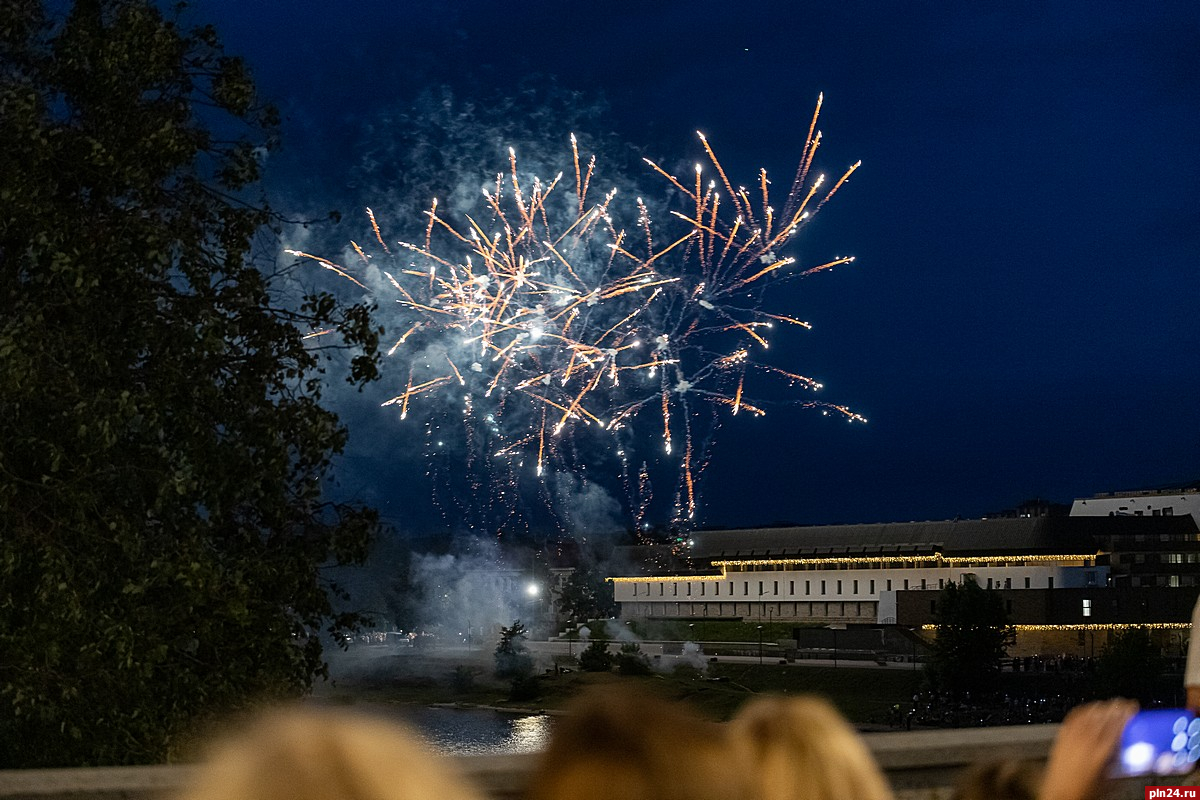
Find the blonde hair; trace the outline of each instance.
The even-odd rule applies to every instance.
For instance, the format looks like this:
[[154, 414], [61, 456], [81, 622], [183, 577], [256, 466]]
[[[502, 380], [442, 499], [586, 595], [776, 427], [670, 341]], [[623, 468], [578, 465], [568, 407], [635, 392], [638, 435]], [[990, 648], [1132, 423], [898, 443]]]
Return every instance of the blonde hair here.
[[281, 709], [261, 715], [244, 728], [218, 738], [192, 780], [176, 800], [414, 800], [434, 797], [440, 800], [482, 800], [483, 795], [455, 773], [448, 761], [435, 753], [405, 727], [378, 719], [345, 712]]
[[748, 796], [744, 768], [731, 757], [725, 727], [695, 717], [678, 704], [622, 687], [607, 687], [591, 691], [571, 704], [565, 715], [556, 721], [548, 747], [539, 760], [527, 796], [531, 800], [735, 800]]
[[975, 764], [964, 772], [956, 782], [952, 796], [952, 800], [1034, 800], [1038, 796], [1043, 772], [1037, 762], [1016, 760], [997, 760]]
[[893, 794], [883, 774], [861, 737], [828, 701], [814, 696], [790, 698], [764, 698], [749, 702], [730, 723], [732, 737], [748, 762], [755, 785], [755, 796], [763, 800], [892, 800]]

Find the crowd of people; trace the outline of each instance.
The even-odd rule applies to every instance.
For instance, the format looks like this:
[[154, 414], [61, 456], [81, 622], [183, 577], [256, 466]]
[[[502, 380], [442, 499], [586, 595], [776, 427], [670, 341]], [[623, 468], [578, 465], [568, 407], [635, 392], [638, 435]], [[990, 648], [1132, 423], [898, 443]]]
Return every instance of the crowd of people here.
[[[582, 696], [557, 723], [547, 748], [541, 753], [522, 795], [530, 800], [889, 800], [894, 794], [865, 741], [829, 702], [816, 696], [758, 697], [742, 707], [730, 723], [718, 724], [695, 717], [686, 707], [635, 691], [610, 688]], [[457, 771], [455, 762], [430, 750], [414, 732], [389, 721], [339, 710], [294, 708], [271, 711], [218, 738], [187, 788], [175, 800], [483, 800], [485, 793]], [[1117, 700], [1089, 704], [1073, 710], [1063, 723], [1044, 768], [1022, 763], [980, 764], [965, 773], [955, 795], [962, 800], [1009, 798], [1016, 800], [1085, 800], [1098, 796], [1125, 722], [1136, 710], [1135, 703]]]

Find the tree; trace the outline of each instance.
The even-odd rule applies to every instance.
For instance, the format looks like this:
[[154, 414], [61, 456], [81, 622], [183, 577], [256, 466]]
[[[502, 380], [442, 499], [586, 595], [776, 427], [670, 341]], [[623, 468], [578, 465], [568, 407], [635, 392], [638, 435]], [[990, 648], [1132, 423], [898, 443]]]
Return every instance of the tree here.
[[579, 663], [582, 670], [592, 672], [607, 672], [611, 670], [614, 662], [613, 656], [609, 651], [609, 642], [599, 639], [592, 639], [589, 645], [580, 653]]
[[[361, 560], [377, 521], [373, 511], [327, 500], [322, 489], [347, 433], [320, 403], [322, 358], [335, 346], [353, 348], [350, 382], [360, 385], [376, 375], [378, 333], [365, 306], [342, 307], [329, 295], [280, 298], [280, 273], [251, 257], [280, 219], [251, 194], [264, 154], [276, 144], [277, 113], [259, 102], [243, 61], [224, 54], [214, 30], [167, 19], [150, 0], [78, 0], [71, 7], [32, 0], [0, 0], [0, 250], [0, 728], [0, 768], [163, 761], [198, 717], [305, 692], [324, 668], [320, 632], [354, 620], [333, 614], [323, 565]], [[340, 332], [308, 342], [303, 334], [318, 328]]]
[[501, 636], [494, 653], [496, 677], [518, 680], [529, 675], [533, 668], [532, 660], [526, 650], [525, 640], [528, 630], [518, 619], [509, 627], [501, 627]]
[[934, 618], [937, 628], [929, 670], [936, 684], [952, 693], [976, 691], [984, 687], [988, 678], [997, 673], [1013, 636], [1003, 601], [998, 593], [981, 588], [973, 579], [967, 579], [962, 584], [950, 583], [939, 593]]
[[565, 582], [557, 599], [559, 610], [570, 619], [580, 621], [613, 617], [617, 612], [618, 606], [614, 599], [613, 587], [594, 564], [582, 564], [574, 570]]
[[1102, 696], [1134, 698], [1148, 705], [1153, 702], [1157, 682], [1165, 667], [1160, 647], [1154, 642], [1147, 627], [1131, 627], [1110, 634], [1097, 661], [1097, 687]]

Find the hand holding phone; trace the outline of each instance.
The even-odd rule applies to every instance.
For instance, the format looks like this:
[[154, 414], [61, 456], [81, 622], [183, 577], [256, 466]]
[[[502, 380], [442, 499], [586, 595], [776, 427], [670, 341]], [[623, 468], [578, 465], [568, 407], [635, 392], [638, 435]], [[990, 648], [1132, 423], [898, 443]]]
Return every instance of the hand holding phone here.
[[1112, 772], [1115, 777], [1150, 775], [1181, 775], [1192, 771], [1200, 759], [1200, 721], [1192, 711], [1183, 708], [1143, 710], [1129, 720], [1122, 731], [1117, 760]]

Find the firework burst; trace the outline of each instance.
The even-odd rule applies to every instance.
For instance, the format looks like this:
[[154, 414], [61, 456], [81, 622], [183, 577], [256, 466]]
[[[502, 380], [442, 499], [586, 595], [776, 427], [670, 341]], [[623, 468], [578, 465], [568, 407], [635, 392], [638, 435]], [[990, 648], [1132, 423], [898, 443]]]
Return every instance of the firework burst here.
[[[486, 495], [502, 509], [490, 524], [498, 529], [518, 514], [519, 484], [530, 478], [544, 485], [548, 473], [586, 475], [589, 462], [616, 457], [633, 524], [640, 528], [649, 506], [648, 466], [629, 467], [647, 431], [657, 429], [658, 459], [671, 462], [677, 475], [672, 523], [684, 526], [697, 515], [699, 479], [707, 462], [713, 431], [723, 415], [764, 414], [752, 398], [764, 382], [778, 381], [807, 392], [822, 388], [814, 379], [766, 362], [770, 336], [777, 324], [809, 327], [802, 319], [764, 310], [763, 291], [783, 279], [806, 276], [854, 261], [843, 256], [801, 269], [782, 251], [858, 168], [855, 163], [831, 186], [810, 170], [822, 136], [816, 129], [819, 99], [793, 183], [780, 212], [772, 207], [767, 172], [761, 170], [755, 188], [734, 187], [705, 136], [698, 135], [708, 161], [683, 180], [647, 159], [648, 167], [678, 191], [684, 210], [654, 211], [640, 196], [630, 204], [619, 202], [617, 189], [596, 193], [596, 159], [582, 160], [573, 134], [570, 167], [547, 181], [521, 172], [516, 152], [509, 149], [507, 169], [482, 190], [478, 212], [449, 219], [434, 200], [425, 213], [423, 238], [389, 243], [369, 208], [370, 240], [350, 243], [357, 267], [298, 251], [290, 251], [366, 288], [358, 276], [378, 270], [401, 316], [387, 354], [402, 363], [396, 394], [383, 403], [403, 419], [421, 413], [430, 449], [449, 415], [465, 424], [463, 468], [475, 474], [473, 503]], [[797, 404], [865, 422], [845, 406], [800, 399]], [[718, 177], [705, 181], [706, 168]]]

